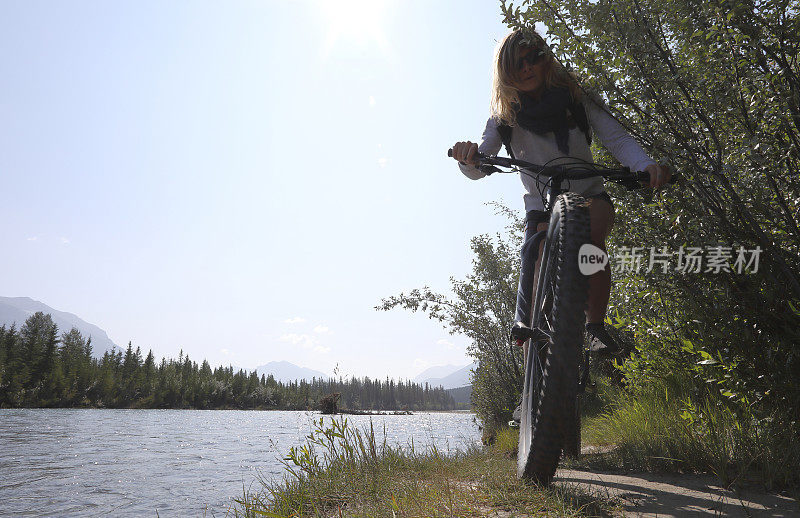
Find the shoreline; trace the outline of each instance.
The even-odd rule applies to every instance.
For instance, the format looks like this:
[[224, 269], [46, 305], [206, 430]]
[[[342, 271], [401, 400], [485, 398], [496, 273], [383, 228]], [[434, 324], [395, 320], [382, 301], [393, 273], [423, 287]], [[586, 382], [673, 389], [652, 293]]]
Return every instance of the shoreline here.
[[314, 409], [290, 409], [268, 408], [209, 408], [159, 408], [137, 407], [88, 407], [73, 406], [71, 407], [10, 407], [0, 408], [0, 412], [7, 411], [30, 410], [124, 410], [128, 411], [139, 410], [169, 410], [192, 411], [236, 411], [281, 412], [305, 412], [333, 417], [352, 415], [409, 415], [433, 413], [443, 413], [464, 414], [475, 413], [471, 410], [416, 410], [412, 411], [398, 410], [362, 411], [344, 412], [340, 412], [336, 414], [323, 414], [320, 410]]

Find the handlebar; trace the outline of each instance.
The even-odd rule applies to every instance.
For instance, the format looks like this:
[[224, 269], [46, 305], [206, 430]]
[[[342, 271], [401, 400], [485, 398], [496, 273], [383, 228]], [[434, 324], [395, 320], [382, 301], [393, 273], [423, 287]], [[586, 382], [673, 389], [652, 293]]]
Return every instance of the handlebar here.
[[[505, 172], [494, 166], [511, 168], [516, 167], [528, 170], [538, 175], [551, 176], [558, 173], [566, 175], [571, 179], [581, 179], [598, 176], [602, 176], [623, 185], [630, 190], [644, 187], [635, 182], [641, 182], [650, 183], [650, 174], [645, 171], [632, 172], [629, 168], [607, 168], [600, 165], [588, 163], [583, 170], [576, 170], [557, 165], [543, 166], [520, 160], [477, 153], [476, 157], [479, 169], [487, 175], [497, 172]], [[677, 174], [672, 174], [668, 183], [673, 184], [679, 181], [681, 176]], [[448, 157], [453, 157], [453, 150], [451, 147], [448, 151]]]

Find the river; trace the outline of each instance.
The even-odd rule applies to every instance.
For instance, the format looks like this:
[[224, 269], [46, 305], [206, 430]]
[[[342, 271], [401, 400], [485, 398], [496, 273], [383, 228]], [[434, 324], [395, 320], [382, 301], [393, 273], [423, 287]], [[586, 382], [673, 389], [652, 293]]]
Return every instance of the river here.
[[[258, 477], [279, 481], [284, 473], [280, 460], [292, 446], [303, 444], [319, 414], [311, 412], [208, 410], [0, 409], [0, 516], [161, 516], [224, 516], [233, 499], [241, 497], [245, 488], [259, 489]], [[462, 449], [479, 439], [479, 432], [471, 413], [431, 413], [391, 416], [348, 416], [348, 422], [360, 427], [372, 420], [381, 440], [385, 424], [387, 442], [405, 446], [413, 439], [415, 449], [434, 446], [444, 451]]]

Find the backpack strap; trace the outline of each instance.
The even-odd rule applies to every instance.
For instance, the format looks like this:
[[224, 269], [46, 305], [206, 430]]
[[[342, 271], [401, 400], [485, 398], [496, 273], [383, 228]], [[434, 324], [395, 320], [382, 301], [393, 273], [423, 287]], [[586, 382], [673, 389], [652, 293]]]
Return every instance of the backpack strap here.
[[510, 145], [512, 136], [512, 127], [505, 123], [501, 123], [497, 126], [497, 130], [501, 138], [502, 143], [506, 150], [506, 151], [513, 160], [515, 157]]
[[591, 145], [592, 141], [592, 132], [585, 106], [582, 101], [574, 104], [569, 108], [578, 127], [584, 134], [588, 145]]

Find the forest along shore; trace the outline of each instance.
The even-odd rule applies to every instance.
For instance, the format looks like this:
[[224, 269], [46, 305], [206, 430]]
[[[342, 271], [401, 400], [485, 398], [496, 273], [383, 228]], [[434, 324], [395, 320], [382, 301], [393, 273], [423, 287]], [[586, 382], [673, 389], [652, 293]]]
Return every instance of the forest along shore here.
[[28, 318], [20, 329], [0, 325], [0, 408], [33, 408], [38, 407], [219, 409], [318, 410], [325, 395], [339, 394], [338, 408], [352, 411], [440, 411], [458, 408], [452, 397], [445, 389], [401, 380], [358, 378], [321, 379], [284, 383], [257, 372], [220, 366], [213, 369], [205, 359], [199, 364], [181, 352], [178, 359], [163, 358], [157, 363], [151, 349], [144, 359], [140, 349], [129, 344], [126, 350], [106, 351], [100, 359], [93, 357], [91, 342], [76, 329], [60, 334], [50, 315], [38, 312]]

